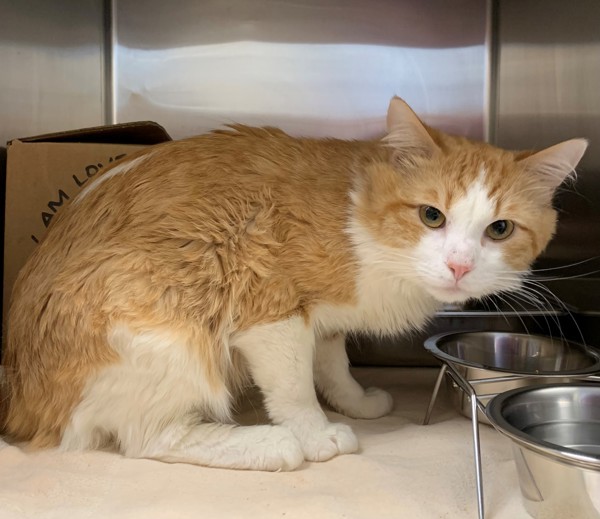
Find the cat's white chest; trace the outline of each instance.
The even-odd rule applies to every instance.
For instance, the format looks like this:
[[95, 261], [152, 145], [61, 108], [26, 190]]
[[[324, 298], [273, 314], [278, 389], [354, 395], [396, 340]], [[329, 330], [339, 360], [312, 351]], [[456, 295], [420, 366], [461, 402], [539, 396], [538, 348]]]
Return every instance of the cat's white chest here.
[[417, 286], [409, 282], [389, 279], [370, 279], [357, 285], [358, 302], [354, 305], [344, 305], [322, 304], [316, 307], [312, 316], [315, 329], [320, 336], [340, 332], [360, 331], [378, 334], [394, 334], [422, 327], [438, 308], [439, 304], [430, 296]]

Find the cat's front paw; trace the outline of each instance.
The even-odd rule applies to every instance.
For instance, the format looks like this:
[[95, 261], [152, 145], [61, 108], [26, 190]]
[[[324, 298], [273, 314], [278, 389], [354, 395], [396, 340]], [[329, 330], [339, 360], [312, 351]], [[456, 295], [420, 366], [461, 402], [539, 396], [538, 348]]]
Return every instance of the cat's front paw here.
[[372, 387], [365, 390], [364, 395], [360, 398], [354, 400], [346, 405], [342, 411], [349, 417], [361, 419], [373, 419], [381, 417], [390, 413], [393, 408], [394, 403], [390, 394], [382, 389]]
[[306, 461], [325, 461], [330, 459], [337, 455], [352, 453], [358, 451], [358, 441], [355, 435], [349, 426], [337, 423], [333, 424], [329, 423], [324, 428], [316, 430], [294, 431], [300, 441]]
[[269, 435], [263, 443], [270, 443], [271, 444], [264, 458], [258, 462], [262, 464], [261, 469], [269, 471], [292, 471], [302, 464], [304, 460], [303, 452], [296, 437], [286, 428], [278, 426], [272, 426]]

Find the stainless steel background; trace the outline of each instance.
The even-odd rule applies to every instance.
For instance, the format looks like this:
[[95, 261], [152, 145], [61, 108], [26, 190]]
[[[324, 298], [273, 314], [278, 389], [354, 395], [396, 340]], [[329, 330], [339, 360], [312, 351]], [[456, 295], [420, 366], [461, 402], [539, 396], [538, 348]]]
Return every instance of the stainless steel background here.
[[[600, 256], [600, 1], [582, 0], [567, 3], [559, 0], [263, 0], [146, 0], [142, 2], [131, 0], [0, 0], [0, 143], [11, 138], [113, 122], [152, 119], [164, 125], [175, 138], [196, 134], [229, 122], [278, 126], [293, 134], [350, 138], [371, 137], [383, 132], [387, 103], [394, 93], [404, 97], [426, 121], [446, 130], [492, 141], [508, 148], [541, 147], [579, 135], [592, 141], [576, 187], [557, 199], [562, 212], [559, 234], [540, 263], [541, 268]], [[600, 275], [594, 280], [572, 280], [552, 286], [565, 300], [591, 314], [600, 314]], [[415, 337], [394, 354], [416, 364], [424, 360], [421, 337]], [[448, 328], [466, 325], [471, 317], [449, 317]], [[598, 324], [583, 315], [581, 323], [597, 336]], [[583, 265], [584, 272], [600, 267], [592, 262]], [[371, 353], [379, 346], [369, 344]]]
[[483, 137], [486, 9], [482, 0], [431, 0], [424, 2], [405, 0], [229, 0], [179, 1], [176, 8], [162, 0], [145, 0], [143, 10], [136, 0], [117, 0], [114, 4], [114, 41], [115, 121], [131, 121], [142, 117], [160, 121], [175, 138], [196, 134], [232, 121], [255, 125], [275, 125], [293, 134], [350, 138], [373, 137], [383, 132], [387, 104], [394, 93], [402, 96], [430, 123], [475, 137]]
[[574, 137], [584, 137], [590, 139], [590, 145], [581, 164], [580, 173], [575, 189], [566, 190], [559, 200], [561, 214], [558, 239], [552, 242], [545, 257], [546, 263], [563, 264], [600, 255], [600, 2], [596, 0], [578, 0], [574, 3], [560, 0], [504, 0], [498, 2], [497, 21], [497, 72], [495, 117], [492, 132], [494, 143], [507, 148], [540, 148]]
[[59, 0], [52, 2], [41, 0], [0, 0], [0, 147], [9, 139], [49, 132], [103, 124], [104, 69], [103, 62], [104, 18], [103, 3], [97, 0]]

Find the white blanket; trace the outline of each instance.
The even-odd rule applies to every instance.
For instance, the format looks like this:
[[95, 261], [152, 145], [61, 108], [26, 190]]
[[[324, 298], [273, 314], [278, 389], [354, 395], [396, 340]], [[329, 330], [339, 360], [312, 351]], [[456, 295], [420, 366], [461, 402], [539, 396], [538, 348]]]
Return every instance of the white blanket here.
[[[354, 372], [363, 385], [385, 387], [394, 395], [395, 408], [390, 416], [371, 421], [349, 419], [328, 411], [331, 420], [351, 424], [359, 439], [362, 449], [358, 454], [341, 456], [325, 463], [307, 463], [291, 473], [268, 473], [222, 470], [182, 464], [165, 464], [157, 461], [126, 459], [112, 452], [63, 453], [53, 450], [30, 452], [0, 441], [0, 518], [85, 519], [181, 519], [185, 518], [312, 519], [327, 518], [372, 519], [468, 519], [477, 517], [476, 496], [470, 422], [451, 409], [444, 388], [440, 394], [429, 426], [421, 425], [437, 370], [421, 368], [360, 368]], [[509, 442], [489, 426], [481, 426], [481, 433], [486, 519], [517, 519], [529, 517], [523, 508]], [[239, 418], [245, 424], [264, 419], [255, 397]]]

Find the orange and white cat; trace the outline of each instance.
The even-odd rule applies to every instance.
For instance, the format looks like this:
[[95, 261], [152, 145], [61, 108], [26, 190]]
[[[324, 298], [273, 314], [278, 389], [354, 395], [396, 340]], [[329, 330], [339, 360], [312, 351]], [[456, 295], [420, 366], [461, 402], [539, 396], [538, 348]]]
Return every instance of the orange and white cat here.
[[[329, 422], [318, 403], [315, 387], [333, 408], [354, 418], [377, 418], [393, 408], [390, 395], [378, 389], [363, 390], [350, 374], [344, 343], [347, 332], [396, 333], [421, 327], [443, 302], [457, 302], [519, 287], [524, 274], [555, 232], [556, 215], [551, 203], [555, 189], [572, 173], [586, 149], [586, 140], [570, 140], [538, 152], [516, 153], [445, 134], [424, 125], [401, 98], [392, 99], [388, 113], [388, 135], [381, 140], [351, 142], [332, 139], [293, 138], [276, 129], [239, 126], [190, 139], [160, 145], [129, 156], [103, 173], [55, 219], [48, 233], [21, 272], [13, 292], [4, 362], [7, 379], [4, 418], [5, 434], [39, 447], [59, 445], [64, 449], [90, 449], [113, 443], [126, 456], [240, 469], [292, 470], [306, 460], [319, 461], [358, 450], [357, 439], [348, 426]], [[261, 389], [272, 425], [238, 426], [231, 421], [232, 400], [251, 380]]]

